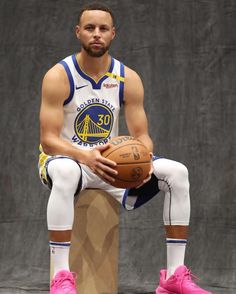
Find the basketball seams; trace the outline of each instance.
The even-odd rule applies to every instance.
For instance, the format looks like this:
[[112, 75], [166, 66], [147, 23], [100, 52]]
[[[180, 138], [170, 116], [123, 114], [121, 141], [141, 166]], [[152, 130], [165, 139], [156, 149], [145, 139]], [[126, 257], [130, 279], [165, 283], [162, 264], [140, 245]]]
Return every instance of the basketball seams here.
[[105, 158], [109, 159], [113, 161], [117, 164], [115, 168], [119, 173], [114, 177], [115, 181], [111, 184], [118, 188], [130, 188], [134, 187], [138, 185], [147, 177], [150, 170], [151, 165], [151, 161], [150, 154], [146, 146], [141, 142], [135, 139], [129, 140], [127, 141], [125, 136], [119, 136], [121, 137], [113, 138], [110, 142], [111, 146], [101, 154]]
[[[127, 143], [122, 145], [122, 146], [117, 147], [115, 150], [111, 150], [110, 153], [106, 154], [106, 158], [107, 157], [113, 153], [114, 152], [115, 152], [120, 149], [127, 146], [133, 145], [134, 147], [138, 145], [142, 146], [145, 148], [146, 148], [145, 145], [141, 144], [143, 143], [138, 143], [137, 145], [136, 141], [135, 143], [131, 143], [127, 144]], [[123, 143], [122, 141], [121, 145]], [[110, 149], [107, 150], [108, 152], [109, 150]], [[106, 150], [104, 151], [105, 153], [106, 151]]]
[[[119, 167], [123, 169], [127, 166], [128, 168], [128, 166], [132, 166], [133, 164], [131, 163], [123, 163], [121, 164], [117, 164], [118, 175], [115, 178], [115, 180], [122, 181], [120, 182], [133, 183], [134, 181], [134, 179], [130, 179], [130, 180], [125, 177], [120, 177], [118, 173], [122, 171], [119, 171]], [[140, 164], [143, 164], [142, 169], [146, 170], [146, 168], [150, 165], [150, 161], [146, 162], [142, 162], [134, 164], [136, 165], [139, 167]], [[141, 180], [139, 181], [141, 182], [143, 181]], [[135, 166], [134, 168], [136, 168]], [[136, 180], [138, 181], [140, 180]]]
[[[117, 163], [117, 166], [134, 165], [134, 162], [125, 162], [123, 163]], [[136, 164], [140, 165], [141, 164], [150, 164], [151, 160], [149, 161], [141, 161], [143, 162], [139, 161], [135, 162], [135, 163]]]
[[[134, 181], [133, 180], [129, 180], [121, 178], [116, 177], [116, 180], [123, 182], [129, 183], [133, 183]], [[139, 181], [142, 182], [142, 180]]]

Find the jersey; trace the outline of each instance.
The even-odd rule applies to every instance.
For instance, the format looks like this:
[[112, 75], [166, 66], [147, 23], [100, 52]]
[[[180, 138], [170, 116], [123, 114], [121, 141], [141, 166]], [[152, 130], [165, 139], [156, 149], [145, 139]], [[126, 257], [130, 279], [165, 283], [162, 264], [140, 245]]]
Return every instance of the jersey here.
[[[93, 148], [98, 145], [106, 144], [109, 139], [118, 135], [118, 124], [120, 108], [124, 100], [124, 64], [111, 57], [111, 63], [107, 72], [99, 81], [95, 81], [80, 69], [75, 53], [59, 62], [65, 69], [70, 87], [70, 92], [69, 96], [64, 102], [64, 115], [63, 126], [60, 135], [61, 138], [69, 142], [73, 145], [79, 148]], [[41, 181], [47, 186], [51, 188], [52, 183], [47, 171], [47, 167], [50, 161], [56, 158], [65, 158], [68, 156], [58, 155], [51, 156], [44, 153], [41, 144], [38, 164]]]
[[118, 136], [119, 118], [119, 114], [120, 108], [123, 102], [124, 90], [124, 65], [117, 60], [111, 57], [111, 64], [106, 74], [98, 81], [94, 80], [84, 72], [81, 69], [76, 59], [76, 54], [64, 58], [60, 63], [64, 68], [67, 74], [70, 87], [70, 92], [69, 96], [64, 103], [64, 120], [63, 127], [60, 134], [61, 138], [80, 148], [94, 148], [95, 146], [104, 144], [108, 142], [110, 138]]

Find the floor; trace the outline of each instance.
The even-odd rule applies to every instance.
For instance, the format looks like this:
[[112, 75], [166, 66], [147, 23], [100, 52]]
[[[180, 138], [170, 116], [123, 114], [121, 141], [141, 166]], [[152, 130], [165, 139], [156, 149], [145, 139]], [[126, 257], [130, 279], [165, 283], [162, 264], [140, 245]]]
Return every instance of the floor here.
[[[45, 289], [45, 290], [30, 289], [26, 289], [4, 288], [0, 288], [0, 293], [9, 294], [49, 294], [49, 291]], [[234, 294], [236, 293], [235, 289], [211, 288], [208, 287], [208, 290], [212, 292], [212, 294]], [[154, 294], [154, 292], [134, 292], [127, 291], [123, 292], [119, 292], [118, 294]], [[110, 294], [108, 293], [100, 293], [103, 294]]]

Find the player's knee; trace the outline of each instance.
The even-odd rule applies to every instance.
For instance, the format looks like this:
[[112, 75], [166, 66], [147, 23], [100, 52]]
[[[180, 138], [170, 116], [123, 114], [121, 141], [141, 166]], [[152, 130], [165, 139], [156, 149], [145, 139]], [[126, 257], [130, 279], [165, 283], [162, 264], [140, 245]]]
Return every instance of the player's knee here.
[[49, 163], [48, 169], [49, 175], [52, 180], [54, 188], [55, 186], [61, 190], [75, 189], [77, 186], [80, 179], [81, 173], [81, 172], [80, 168], [76, 162], [70, 159], [60, 159], [56, 160], [53, 160], [53, 161]]
[[187, 181], [188, 181], [188, 170], [186, 166], [184, 164], [180, 163], [179, 163], [177, 167], [177, 173], [179, 178], [180, 176], [180, 179]]
[[172, 172], [172, 187], [177, 187], [179, 188], [188, 190], [189, 188], [189, 175], [187, 167], [183, 164], [181, 163], [177, 163], [173, 169]]

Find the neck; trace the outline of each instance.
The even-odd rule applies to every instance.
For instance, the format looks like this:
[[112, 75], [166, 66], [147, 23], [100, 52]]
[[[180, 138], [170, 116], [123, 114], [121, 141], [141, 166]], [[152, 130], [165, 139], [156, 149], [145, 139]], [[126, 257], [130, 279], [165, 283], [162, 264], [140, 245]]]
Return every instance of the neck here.
[[77, 55], [77, 61], [81, 69], [88, 75], [95, 78], [95, 79], [99, 78], [105, 74], [108, 70], [110, 65], [111, 59], [110, 55], [107, 53], [100, 57], [93, 57], [89, 56], [86, 52], [82, 51]]

